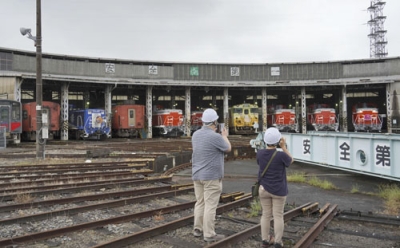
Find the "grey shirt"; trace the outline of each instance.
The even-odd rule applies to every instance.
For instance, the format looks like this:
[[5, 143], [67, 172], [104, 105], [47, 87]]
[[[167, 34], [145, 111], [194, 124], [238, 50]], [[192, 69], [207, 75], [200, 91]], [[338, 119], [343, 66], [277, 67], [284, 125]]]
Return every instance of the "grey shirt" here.
[[214, 180], [223, 178], [224, 172], [224, 152], [229, 149], [229, 145], [220, 134], [217, 133], [209, 127], [203, 126], [202, 128], [194, 132], [192, 138], [192, 145], [193, 149], [192, 158], [192, 180]]

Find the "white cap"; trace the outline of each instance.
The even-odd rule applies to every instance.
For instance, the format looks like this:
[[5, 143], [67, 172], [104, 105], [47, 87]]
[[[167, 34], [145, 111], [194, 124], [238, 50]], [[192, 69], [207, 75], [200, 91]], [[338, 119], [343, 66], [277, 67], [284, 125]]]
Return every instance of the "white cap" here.
[[219, 117], [214, 109], [209, 108], [207, 109], [203, 112], [202, 119], [201, 118], [202, 122], [203, 122], [207, 123], [216, 121]]
[[281, 138], [281, 134], [277, 128], [271, 127], [267, 129], [264, 136], [264, 140], [267, 145], [273, 145], [278, 144]]

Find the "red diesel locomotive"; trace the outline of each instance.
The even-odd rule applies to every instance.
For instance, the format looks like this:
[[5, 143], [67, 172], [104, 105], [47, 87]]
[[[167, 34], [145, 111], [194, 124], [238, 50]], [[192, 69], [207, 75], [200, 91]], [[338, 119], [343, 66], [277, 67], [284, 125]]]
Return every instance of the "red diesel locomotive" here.
[[330, 107], [328, 104], [313, 104], [308, 106], [308, 114], [307, 112], [308, 121], [312, 126], [315, 131], [334, 131], [338, 132], [339, 124], [335, 109]]
[[136, 137], [140, 134], [141, 130], [144, 130], [145, 126], [145, 105], [128, 104], [130, 105], [119, 105], [113, 106], [112, 111], [112, 137]]
[[165, 137], [181, 137], [184, 133], [184, 117], [181, 109], [163, 109], [159, 106], [155, 106], [153, 109], [152, 118], [153, 132], [155, 136], [160, 135], [158, 136]]
[[376, 104], [374, 103], [358, 103], [354, 105], [353, 104], [352, 115], [352, 120], [355, 131], [355, 132], [360, 131], [376, 131], [381, 132], [382, 124], [382, 119], [380, 115]]
[[[58, 103], [47, 101], [42, 101], [42, 115], [47, 116], [47, 120], [42, 120], [43, 126], [47, 126], [48, 130], [48, 139], [50, 140], [60, 136], [60, 112], [61, 114], [60, 104]], [[36, 115], [36, 102], [30, 102], [22, 105], [22, 139], [26, 141], [35, 141], [36, 139], [37, 122]]]

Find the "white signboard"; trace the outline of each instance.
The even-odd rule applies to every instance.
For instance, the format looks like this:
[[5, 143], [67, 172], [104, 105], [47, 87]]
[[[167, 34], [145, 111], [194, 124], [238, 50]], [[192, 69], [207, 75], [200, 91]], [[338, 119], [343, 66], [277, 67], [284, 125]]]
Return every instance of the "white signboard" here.
[[240, 76], [240, 68], [238, 67], [231, 67], [231, 76]]
[[271, 67], [271, 76], [280, 76], [280, 67]]
[[153, 75], [157, 75], [158, 73], [158, 66], [152, 65], [150, 65], [149, 68], [148, 74]]
[[115, 64], [113, 63], [105, 63], [105, 72], [110, 74], [114, 74], [115, 72]]

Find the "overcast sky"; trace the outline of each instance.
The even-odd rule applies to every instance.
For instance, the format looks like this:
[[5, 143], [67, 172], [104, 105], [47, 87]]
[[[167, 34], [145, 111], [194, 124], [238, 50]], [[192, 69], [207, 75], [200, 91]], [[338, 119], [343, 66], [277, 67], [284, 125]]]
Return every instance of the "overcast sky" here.
[[[266, 63], [327, 61], [365, 59], [370, 57], [369, 26], [366, 24], [370, 17], [368, 10], [371, 0], [142, 0], [42, 0], [42, 52], [46, 53], [146, 61], [230, 63]], [[32, 29], [32, 35], [36, 35], [36, 0], [0, 0], [1, 35], [0, 47], [31, 51], [36, 51], [32, 41], [22, 36], [19, 31], [20, 27], [28, 27]], [[400, 0], [387, 0], [382, 13], [387, 17], [384, 26], [386, 30], [388, 57], [400, 57]]]

